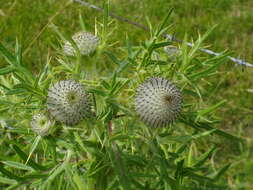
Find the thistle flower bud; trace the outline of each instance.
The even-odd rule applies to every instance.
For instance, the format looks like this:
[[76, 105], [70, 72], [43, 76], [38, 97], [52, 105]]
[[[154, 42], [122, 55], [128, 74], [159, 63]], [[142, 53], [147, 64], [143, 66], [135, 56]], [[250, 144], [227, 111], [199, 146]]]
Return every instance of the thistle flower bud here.
[[77, 124], [86, 117], [90, 116], [91, 109], [88, 92], [87, 93], [82, 85], [83, 84], [78, 83], [73, 80], [62, 80], [53, 85], [48, 91], [47, 106], [48, 109], [50, 113], [54, 119], [68, 125], [75, 125]]
[[160, 127], [165, 126], [174, 121], [179, 114], [181, 109], [181, 105], [182, 99], [180, 90], [170, 81], [163, 78], [150, 78], [142, 83], [137, 89], [135, 101], [136, 112], [140, 115], [142, 121], [146, 124], [150, 126], [156, 127]]
[[45, 136], [49, 134], [50, 128], [51, 128], [53, 124], [49, 118], [45, 115], [41, 113], [33, 115], [32, 119], [30, 123], [32, 131], [41, 136]]
[[181, 52], [180, 51], [176, 46], [170, 45], [169, 46], [165, 46], [164, 48], [164, 52], [171, 58], [174, 60], [178, 55], [180, 55]]
[[[94, 51], [97, 47], [99, 43], [99, 38], [88, 32], [78, 32], [72, 36], [73, 41], [75, 42], [82, 56], [83, 55], [87, 55]], [[64, 53], [71, 56], [75, 56], [76, 55], [76, 51], [75, 49], [69, 41], [66, 41], [63, 47], [63, 49]]]

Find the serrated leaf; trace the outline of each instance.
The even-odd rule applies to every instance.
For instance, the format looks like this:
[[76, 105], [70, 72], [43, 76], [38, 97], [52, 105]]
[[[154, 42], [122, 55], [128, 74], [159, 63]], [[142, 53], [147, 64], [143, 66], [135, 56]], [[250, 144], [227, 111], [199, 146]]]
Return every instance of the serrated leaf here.
[[215, 132], [216, 130], [217, 129], [213, 129], [200, 133], [197, 134], [192, 136], [192, 139], [197, 139], [202, 137], [207, 136]]
[[111, 87], [109, 83], [104, 80], [102, 80], [101, 84], [105, 89], [109, 90]]
[[55, 178], [55, 177], [59, 176], [61, 172], [63, 172], [66, 168], [66, 167], [70, 160], [72, 155], [72, 151], [69, 150], [67, 153], [63, 163], [58, 166], [55, 170], [51, 171], [51, 174], [50, 172], [49, 176], [45, 182], [45, 183], [53, 181]]
[[37, 136], [34, 141], [30, 149], [28, 159], [27, 157], [26, 163], [28, 163], [31, 156], [37, 147], [42, 137], [41, 136]]
[[7, 66], [7, 67], [0, 69], [0, 75], [4, 75], [15, 71], [16, 69], [12, 66]]
[[15, 56], [12, 55], [2, 44], [1, 42], [0, 44], [0, 52], [5, 58], [7, 62], [11, 65], [17, 65]]
[[210, 148], [211, 149], [202, 155], [200, 157], [193, 166], [194, 167], [199, 167], [203, 165], [208, 158], [210, 158], [211, 155], [216, 151], [216, 147], [212, 146], [214, 147]]
[[165, 27], [167, 23], [169, 18], [173, 11], [173, 8], [169, 10], [167, 15], [166, 15], [161, 23], [161, 24], [158, 29], [155, 35], [155, 36], [159, 36], [162, 32], [162, 31]]
[[0, 176], [0, 183], [14, 185], [12, 184], [17, 184], [17, 181], [15, 180], [3, 177]]
[[226, 100], [223, 100], [214, 105], [209, 107], [210, 108], [208, 108], [204, 110], [198, 111], [198, 115], [201, 116], [207, 115], [208, 114], [214, 111], [226, 103]]
[[194, 128], [198, 130], [204, 130], [202, 129], [209, 130], [213, 130], [215, 129], [214, 133], [216, 134], [232, 140], [237, 141], [242, 141], [244, 140], [240, 138], [230, 134], [224, 131], [213, 127], [207, 122], [195, 122], [193, 118], [190, 118], [186, 119], [182, 117], [180, 118], [179, 119], [179, 120], [189, 126]]
[[231, 164], [230, 163], [226, 165], [218, 170], [218, 172], [214, 175], [213, 180], [215, 181], [219, 179], [229, 168]]
[[155, 43], [152, 47], [154, 49], [156, 49], [170, 45], [171, 45], [171, 42], [163, 42], [159, 43]]
[[1, 161], [2, 163], [10, 167], [12, 167], [17, 169], [26, 170], [33, 171], [35, 170], [31, 167], [21, 163], [13, 161]]
[[[17, 145], [12, 145], [12, 147], [18, 155], [23, 161], [27, 161], [28, 157]], [[28, 160], [27, 164], [36, 170], [46, 170], [48, 169], [43, 166], [38, 164], [31, 159], [29, 159], [29, 162]]]
[[114, 86], [111, 90], [110, 94], [114, 94], [114, 95], [118, 94], [123, 87], [128, 83], [131, 81], [129, 80], [127, 80], [123, 82], [119, 82], [115, 85]]
[[0, 164], [0, 172], [4, 175], [11, 179], [15, 179], [15, 180], [19, 181], [22, 179], [11, 172], [5, 169], [1, 163]]
[[6, 95], [15, 95], [22, 94], [26, 92], [27, 91], [21, 88], [15, 88], [17, 89], [12, 89], [7, 91]]
[[114, 63], [117, 65], [120, 65], [120, 61], [118, 60], [116, 56], [109, 52], [105, 52], [105, 53], [112, 61]]

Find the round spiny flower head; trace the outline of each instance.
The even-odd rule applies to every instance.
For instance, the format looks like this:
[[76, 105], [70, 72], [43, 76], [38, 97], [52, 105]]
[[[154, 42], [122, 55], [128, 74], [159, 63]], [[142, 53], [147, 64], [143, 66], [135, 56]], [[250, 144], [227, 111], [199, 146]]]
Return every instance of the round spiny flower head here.
[[[87, 55], [94, 51], [97, 47], [99, 43], [99, 38], [88, 32], [78, 32], [72, 36], [73, 41], [75, 42], [82, 56], [83, 55]], [[63, 47], [63, 49], [64, 53], [71, 56], [75, 56], [76, 55], [76, 51], [75, 49], [69, 41], [66, 41]]]
[[158, 127], [166, 126], [168, 124], [174, 121], [179, 114], [181, 109], [181, 105], [182, 99], [180, 90], [171, 82], [163, 78], [150, 78], [142, 83], [137, 89], [135, 100], [135, 105], [137, 113], [140, 115], [142, 121], [149, 126]]
[[82, 85], [83, 84], [78, 83], [73, 80], [62, 80], [53, 85], [48, 91], [47, 106], [48, 109], [50, 113], [54, 119], [68, 125], [76, 125], [86, 117], [90, 116], [91, 109], [88, 92], [87, 93]]
[[36, 133], [41, 136], [45, 136], [49, 134], [50, 128], [51, 128], [53, 124], [51, 120], [45, 115], [41, 113], [33, 115], [32, 119], [30, 123], [32, 131]]

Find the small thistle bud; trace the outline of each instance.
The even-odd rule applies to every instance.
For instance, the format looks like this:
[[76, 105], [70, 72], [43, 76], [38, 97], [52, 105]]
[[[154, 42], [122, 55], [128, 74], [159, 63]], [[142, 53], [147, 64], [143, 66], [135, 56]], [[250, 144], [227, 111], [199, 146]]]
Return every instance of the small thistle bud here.
[[165, 46], [164, 49], [165, 53], [167, 53], [167, 54], [170, 58], [174, 60], [177, 56], [179, 56], [181, 52], [180, 51], [176, 46], [170, 45], [169, 46]]
[[46, 115], [40, 113], [38, 114], [33, 115], [32, 119], [30, 123], [32, 131], [41, 136], [45, 136], [49, 134], [50, 128], [52, 127], [53, 123], [51, 121]]
[[179, 114], [181, 109], [181, 105], [182, 99], [180, 90], [171, 82], [163, 78], [150, 78], [142, 83], [137, 89], [135, 103], [136, 111], [140, 116], [142, 121], [146, 124], [150, 126], [156, 127], [160, 127], [165, 126], [174, 121]]
[[[73, 41], [75, 42], [82, 56], [83, 55], [87, 55], [94, 51], [97, 47], [99, 43], [99, 38], [88, 32], [78, 32], [72, 36]], [[63, 49], [64, 53], [70, 56], [74, 56], [76, 55], [76, 51], [75, 49], [69, 41], [66, 41], [63, 47]]]
[[48, 109], [50, 113], [54, 119], [68, 125], [75, 125], [77, 124], [86, 117], [90, 115], [91, 109], [89, 98], [89, 97], [82, 84], [78, 83], [73, 80], [62, 80], [53, 85], [48, 91], [47, 106]]

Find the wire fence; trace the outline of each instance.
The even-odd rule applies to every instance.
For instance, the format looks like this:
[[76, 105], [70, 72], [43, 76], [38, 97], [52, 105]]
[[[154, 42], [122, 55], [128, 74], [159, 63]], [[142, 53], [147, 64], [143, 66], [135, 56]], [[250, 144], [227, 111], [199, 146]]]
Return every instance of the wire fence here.
[[[115, 14], [111, 12], [109, 12], [109, 16], [115, 18], [120, 21], [125, 22], [129, 24], [133, 25], [144, 30], [149, 31], [149, 28], [146, 26], [139, 23], [133, 21], [129, 19]], [[93, 4], [89, 3], [85, 1], [79, 0], [73, 0], [73, 1], [82, 5], [96, 10], [102, 12], [105, 10]], [[252, 64], [241, 59], [229, 56], [227, 56], [231, 61], [237, 64], [248, 67], [253, 67], [253, 64]], [[206, 53], [211, 55], [218, 56], [222, 55], [222, 53], [218, 53], [208, 49], [203, 48], [199, 48], [199, 51]], [[171, 41], [181, 42], [183, 41], [176, 38], [175, 37], [175, 36], [168, 34], [163, 34], [163, 36], [167, 39]], [[195, 44], [187, 42], [187, 45], [191, 47], [195, 46], [193, 45]]]

